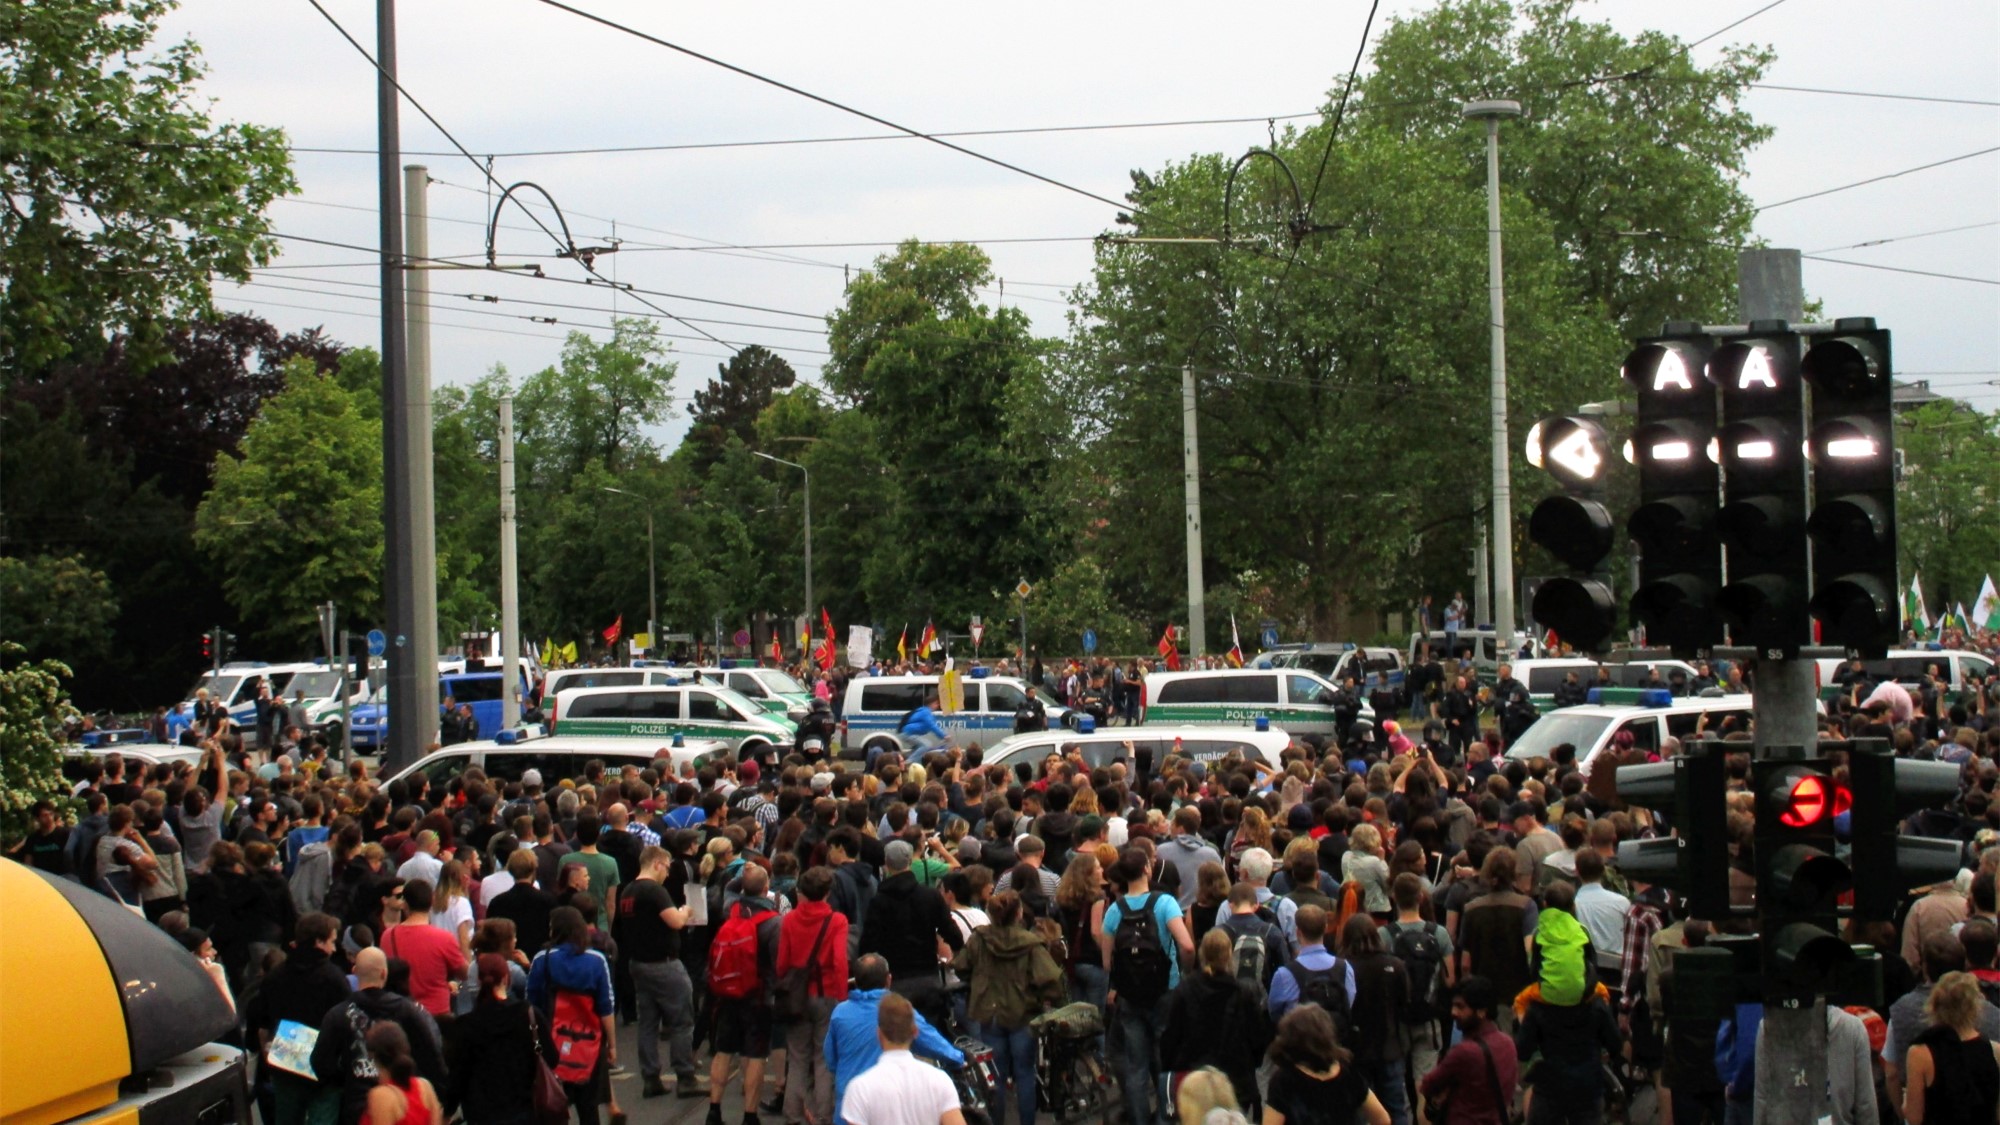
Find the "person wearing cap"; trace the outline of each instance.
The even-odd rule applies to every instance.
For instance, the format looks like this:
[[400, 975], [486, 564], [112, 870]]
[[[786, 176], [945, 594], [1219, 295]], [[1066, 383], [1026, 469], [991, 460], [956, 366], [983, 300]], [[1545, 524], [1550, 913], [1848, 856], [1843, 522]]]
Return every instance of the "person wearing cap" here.
[[1526, 881], [1521, 889], [1526, 892], [1531, 888], [1544, 860], [1564, 849], [1562, 838], [1546, 825], [1541, 801], [1531, 795], [1514, 802], [1509, 809], [1509, 817], [1516, 839], [1515, 847], [1519, 876]]

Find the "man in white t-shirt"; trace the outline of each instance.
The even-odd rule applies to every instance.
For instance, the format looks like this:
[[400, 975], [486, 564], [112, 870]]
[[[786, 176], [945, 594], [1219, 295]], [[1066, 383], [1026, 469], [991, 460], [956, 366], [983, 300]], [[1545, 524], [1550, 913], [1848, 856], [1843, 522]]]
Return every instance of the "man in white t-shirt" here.
[[966, 1125], [955, 1087], [949, 1076], [931, 1065], [917, 1061], [909, 1050], [916, 1037], [916, 1013], [906, 998], [894, 993], [885, 993], [878, 1006], [877, 1030], [882, 1049], [878, 1062], [847, 1085], [839, 1116], [848, 1125]]

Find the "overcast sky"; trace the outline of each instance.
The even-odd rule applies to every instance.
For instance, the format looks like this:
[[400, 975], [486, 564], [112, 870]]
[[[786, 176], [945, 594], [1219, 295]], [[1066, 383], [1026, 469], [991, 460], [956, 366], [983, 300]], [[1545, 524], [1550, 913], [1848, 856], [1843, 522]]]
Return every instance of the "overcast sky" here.
[[[1250, 122], [958, 138], [958, 143], [1105, 196], [1122, 197], [1130, 172], [1202, 152], [1239, 153], [1266, 140], [1265, 118], [1312, 113], [1341, 82], [1362, 30], [1366, 3], [1135, 4], [671, 4], [633, 0], [578, 0], [578, 6], [918, 130], [949, 131], [1249, 118]], [[627, 248], [598, 266], [623, 282], [680, 296], [650, 298], [724, 340], [770, 346], [815, 380], [825, 347], [820, 318], [839, 303], [844, 266], [863, 267], [900, 238], [981, 241], [1005, 284], [986, 298], [1022, 307], [1045, 335], [1064, 332], [1064, 289], [1089, 277], [1090, 237], [1112, 225], [1113, 208], [923, 141], [900, 139], [583, 155], [501, 156], [494, 168], [502, 183], [533, 179], [557, 197], [581, 242], [619, 235]], [[881, 134], [879, 126], [529, 0], [402, 0], [399, 39], [403, 85], [475, 154], [611, 146], [706, 145]], [[1982, 101], [1980, 106], [1755, 89], [1746, 104], [1776, 135], [1749, 158], [1748, 195], [1764, 204], [2000, 145], [2000, 6], [1989, 0], [1938, 0], [1889, 8], [1859, 0], [1788, 0], [1696, 50], [1704, 63], [1732, 41], [1775, 45], [1770, 84]], [[1771, 244], [1858, 263], [1984, 279], [1984, 283], [1807, 260], [1805, 286], [1834, 315], [1872, 315], [1894, 331], [1897, 373], [1994, 410], [2000, 399], [2000, 245], [2000, 151], [1761, 213], [1755, 231]], [[272, 207], [278, 231], [367, 247], [376, 245], [373, 71], [306, 0], [191, 0], [165, 28], [204, 47], [217, 116], [284, 127], [296, 147], [364, 149], [365, 153], [298, 153], [299, 195]], [[518, 378], [554, 361], [565, 330], [604, 327], [615, 298], [607, 289], [473, 272], [435, 275], [434, 378], [464, 382], [503, 362]], [[293, 329], [319, 325], [349, 344], [379, 342], [367, 254], [293, 241], [257, 286], [223, 289], [221, 303]], [[432, 255], [480, 257], [486, 201], [480, 170], [459, 156], [410, 157], [431, 168]], [[1582, 8], [1631, 34], [1652, 27], [1692, 42], [1761, 8], [1768, 0], [1618, 0]], [[675, 394], [685, 400], [728, 352], [699, 337], [674, 342], [683, 359]], [[499, 240], [503, 260], [548, 252], [550, 241], [510, 208]], [[372, 52], [375, 5], [367, 0], [321, 0]], [[450, 148], [406, 103], [402, 119], [405, 150]], [[1429, 4], [1385, 0], [1375, 28]], [[549, 262], [551, 277], [583, 278], [575, 263]]]

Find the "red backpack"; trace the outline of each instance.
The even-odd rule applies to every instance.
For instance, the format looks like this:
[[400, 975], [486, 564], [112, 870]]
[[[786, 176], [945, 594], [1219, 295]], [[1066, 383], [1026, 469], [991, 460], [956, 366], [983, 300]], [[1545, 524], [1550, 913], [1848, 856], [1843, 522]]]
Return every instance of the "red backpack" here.
[[589, 1081], [595, 1072], [602, 1048], [603, 1023], [595, 1008], [595, 998], [592, 994], [566, 989], [557, 989], [550, 1032], [558, 1053], [553, 1070], [556, 1077], [564, 1083], [581, 1084]]
[[739, 902], [738, 912], [722, 925], [710, 947], [708, 988], [712, 994], [731, 999], [742, 999], [756, 995], [762, 990], [759, 928], [764, 921], [777, 916], [773, 910], [750, 914], [747, 907]]

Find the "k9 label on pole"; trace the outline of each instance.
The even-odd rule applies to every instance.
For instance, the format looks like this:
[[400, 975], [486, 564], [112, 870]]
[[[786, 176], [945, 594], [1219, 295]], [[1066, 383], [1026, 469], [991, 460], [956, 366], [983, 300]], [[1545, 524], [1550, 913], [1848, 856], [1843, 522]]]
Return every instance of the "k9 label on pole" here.
[[380, 629], [371, 629], [366, 638], [368, 652], [371, 656], [380, 657], [386, 652], [387, 640], [385, 633]]

